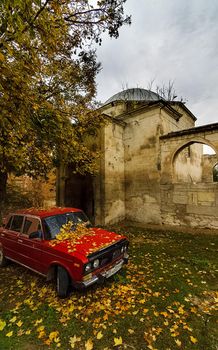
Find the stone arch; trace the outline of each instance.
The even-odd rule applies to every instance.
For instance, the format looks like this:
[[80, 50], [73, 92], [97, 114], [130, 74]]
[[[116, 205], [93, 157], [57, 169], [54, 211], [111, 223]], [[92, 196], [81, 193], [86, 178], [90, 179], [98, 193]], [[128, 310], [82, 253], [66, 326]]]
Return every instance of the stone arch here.
[[171, 154], [171, 165], [173, 162], [174, 158], [177, 153], [178, 152], [186, 147], [190, 144], [198, 143], [207, 145], [211, 147], [215, 152], [218, 158], [218, 150], [216, 146], [209, 140], [204, 138], [198, 137], [195, 138], [185, 139], [185, 140], [175, 147]]
[[[193, 138], [188, 140], [186, 139], [175, 148], [171, 154], [171, 163], [170, 161], [171, 169], [171, 177], [173, 182], [202, 182], [203, 175], [204, 169], [204, 162], [203, 145], [207, 145], [213, 149], [215, 153], [215, 164], [218, 159], [218, 153], [214, 144], [207, 139], [196, 137], [198, 138]], [[211, 163], [211, 173], [209, 181], [213, 181], [213, 166]]]

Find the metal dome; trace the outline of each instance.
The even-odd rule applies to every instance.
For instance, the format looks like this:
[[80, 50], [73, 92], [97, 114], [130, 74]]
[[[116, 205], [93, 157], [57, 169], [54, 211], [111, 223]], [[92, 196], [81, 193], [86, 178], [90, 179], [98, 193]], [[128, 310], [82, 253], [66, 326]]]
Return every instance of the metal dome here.
[[106, 101], [103, 105], [106, 105], [112, 102], [119, 101], [157, 101], [164, 98], [161, 97], [161, 96], [154, 92], [153, 91], [140, 88], [130, 88], [132, 89], [127, 89], [120, 92], [114, 95]]

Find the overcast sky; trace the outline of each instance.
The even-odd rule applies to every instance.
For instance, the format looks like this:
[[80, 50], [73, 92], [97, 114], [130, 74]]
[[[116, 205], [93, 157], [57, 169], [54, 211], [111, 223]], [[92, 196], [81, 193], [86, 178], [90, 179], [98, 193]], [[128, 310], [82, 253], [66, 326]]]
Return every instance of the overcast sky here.
[[179, 99], [182, 98], [186, 101], [186, 105], [198, 119], [196, 125], [218, 122], [218, 0], [127, 0], [125, 7], [126, 13], [132, 15], [132, 25], [122, 27], [118, 40], [104, 36], [102, 46], [97, 49], [98, 60], [102, 63], [102, 69], [97, 78], [98, 90], [97, 98], [103, 103], [114, 94], [126, 88], [139, 87], [148, 88], [150, 82], [154, 80], [153, 88], [154, 92], [157, 85], [168, 84], [169, 80], [174, 81], [174, 87]]

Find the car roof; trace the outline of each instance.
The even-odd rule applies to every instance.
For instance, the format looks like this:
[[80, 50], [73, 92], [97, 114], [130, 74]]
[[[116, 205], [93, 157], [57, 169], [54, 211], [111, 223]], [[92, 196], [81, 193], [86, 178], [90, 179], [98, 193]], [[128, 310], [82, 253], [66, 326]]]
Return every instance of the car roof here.
[[81, 209], [73, 208], [53, 207], [55, 208], [44, 209], [34, 208], [22, 209], [18, 210], [14, 213], [12, 214], [16, 214], [29, 215], [36, 216], [41, 218], [55, 215], [72, 212], [81, 212]]

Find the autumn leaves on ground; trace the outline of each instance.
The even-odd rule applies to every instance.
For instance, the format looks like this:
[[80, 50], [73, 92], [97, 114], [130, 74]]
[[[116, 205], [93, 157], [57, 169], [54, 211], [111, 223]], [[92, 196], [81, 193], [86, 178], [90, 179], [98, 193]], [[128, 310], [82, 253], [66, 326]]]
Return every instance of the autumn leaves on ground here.
[[112, 229], [126, 234], [130, 241], [130, 262], [121, 272], [102, 285], [95, 286], [84, 292], [72, 291], [68, 299], [57, 299], [54, 284], [46, 283], [44, 279], [15, 264], [0, 269], [0, 350], [14, 349], [19, 350], [57, 349], [68, 350], [87, 350], [134, 349], [138, 350], [155, 349], [161, 350], [186, 349], [198, 349], [216, 350], [218, 346], [217, 319], [218, 294], [216, 285], [218, 269], [217, 262], [217, 254], [218, 236], [193, 234], [128, 227], [118, 226]]

